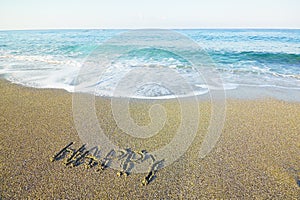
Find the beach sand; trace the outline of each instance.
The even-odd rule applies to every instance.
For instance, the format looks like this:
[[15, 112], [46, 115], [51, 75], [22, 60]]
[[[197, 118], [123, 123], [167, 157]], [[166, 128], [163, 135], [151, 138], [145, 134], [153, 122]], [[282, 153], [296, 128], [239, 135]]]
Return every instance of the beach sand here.
[[[118, 177], [115, 169], [107, 169], [101, 173], [96, 172], [94, 168], [86, 169], [82, 166], [72, 168], [64, 166], [61, 161], [50, 162], [49, 158], [71, 141], [75, 142], [74, 146], [78, 147], [82, 145], [74, 126], [72, 110], [72, 94], [62, 90], [48, 89], [36, 89], [23, 87], [0, 79], [0, 172], [0, 199], [139, 199], [230, 199], [300, 199], [300, 104], [269, 99], [247, 100], [227, 100], [226, 109], [226, 120], [222, 135], [212, 152], [203, 159], [198, 158], [198, 153], [209, 123], [210, 111], [210, 104], [206, 102], [198, 102], [202, 117], [199, 124], [198, 133], [189, 149], [179, 160], [157, 172], [156, 179], [146, 186], [141, 186], [141, 180], [147, 175], [133, 173], [126, 177]], [[123, 134], [115, 125], [109, 107], [110, 99], [97, 98], [97, 115], [104, 131], [119, 145], [126, 145], [136, 150], [146, 149], [150, 151], [157, 149], [170, 141], [178, 126], [178, 104], [173, 100], [163, 102], [170, 120], [165, 125], [161, 132], [148, 140], [139, 140]], [[132, 115], [138, 124], [149, 124], [149, 116], [138, 114], [145, 112], [150, 102], [144, 101], [137, 101], [130, 104]]]

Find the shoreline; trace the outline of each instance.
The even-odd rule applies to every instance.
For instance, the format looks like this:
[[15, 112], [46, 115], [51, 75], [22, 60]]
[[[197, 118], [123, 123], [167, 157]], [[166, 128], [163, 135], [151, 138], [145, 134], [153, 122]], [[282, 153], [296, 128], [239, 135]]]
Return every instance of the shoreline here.
[[[210, 154], [203, 159], [198, 158], [198, 152], [209, 124], [210, 110], [209, 102], [199, 102], [201, 117], [197, 133], [190, 147], [180, 159], [159, 171], [155, 180], [145, 187], [139, 186], [145, 174], [132, 174], [126, 178], [117, 176], [117, 170], [107, 169], [102, 174], [95, 172], [94, 168], [86, 170], [81, 166], [70, 168], [64, 166], [59, 162], [50, 163], [49, 158], [69, 142], [74, 141], [78, 148], [82, 143], [74, 125], [72, 113], [72, 94], [60, 89], [39, 89], [22, 86], [0, 79], [1, 102], [0, 113], [0, 146], [2, 154], [0, 156], [0, 199], [23, 198], [101, 198], [105, 199], [112, 198], [218, 198], [241, 198], [248, 199], [253, 198], [298, 199], [300, 192], [300, 187], [298, 183], [300, 175], [300, 102], [289, 102], [268, 98], [253, 100], [228, 99], [226, 106], [226, 119], [222, 134], [217, 144]], [[138, 150], [145, 148], [150, 151], [160, 148], [171, 140], [177, 128], [177, 104], [173, 101], [164, 101], [167, 113], [171, 118], [161, 132], [148, 140], [136, 139], [128, 135], [123, 136], [123, 132], [117, 129], [109, 108], [109, 98], [98, 97], [96, 101], [97, 115], [102, 127], [116, 144], [131, 147]], [[137, 99], [131, 106], [132, 116], [138, 124], [149, 124], [149, 115], [139, 115], [146, 112], [149, 105], [147, 101]]]
[[[278, 87], [271, 87], [265, 86], [261, 87], [249, 86], [242, 85], [235, 89], [224, 90], [224, 94], [225, 102], [227, 99], [232, 100], [251, 101], [264, 100], [273, 99], [273, 100], [289, 102], [294, 103], [300, 103], [300, 89], [292, 88], [291, 89]], [[131, 97], [124, 97], [102, 96], [98, 96], [91, 94], [87, 94], [90, 95], [95, 96], [95, 98], [104, 99], [108, 100], [111, 99], [125, 99], [129, 98], [134, 101], [141, 102], [154, 101], [158, 101], [162, 102], [167, 101], [173, 101], [177, 99], [176, 97], [168, 98], [159, 98], [153, 97], [155, 98]], [[20, 83], [16, 83], [8, 80], [0, 76], [0, 81], [7, 82], [14, 85], [21, 87], [40, 90], [60, 90], [69, 93], [73, 95], [75, 93], [63, 88], [42, 88], [27, 86]], [[192, 96], [188, 96], [178, 97], [181, 99], [188, 100], [195, 97], [199, 101], [211, 101], [210, 96], [210, 92], [204, 94]]]

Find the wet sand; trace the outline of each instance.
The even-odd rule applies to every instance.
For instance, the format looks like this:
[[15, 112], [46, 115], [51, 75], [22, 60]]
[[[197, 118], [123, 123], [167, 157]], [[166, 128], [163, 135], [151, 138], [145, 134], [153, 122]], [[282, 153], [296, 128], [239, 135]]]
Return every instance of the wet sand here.
[[[226, 109], [226, 120], [223, 132], [218, 143], [211, 153], [203, 159], [198, 158], [198, 152], [209, 123], [210, 111], [210, 106], [208, 102], [199, 102], [199, 107], [202, 115], [199, 124], [198, 133], [188, 151], [178, 160], [171, 165], [158, 171], [156, 179], [146, 186], [141, 186], [141, 181], [146, 174], [131, 174], [127, 177], [118, 177], [115, 169], [107, 169], [102, 173], [97, 173], [94, 168], [86, 169], [82, 166], [71, 168], [63, 166], [62, 161], [50, 162], [49, 158], [72, 140], [77, 148], [82, 144], [74, 126], [72, 110], [72, 94], [62, 90], [25, 88], [0, 79], [0, 151], [0, 199], [9, 199], [103, 199], [222, 199], [300, 199], [300, 103], [279, 101], [272, 99], [246, 100], [227, 100]], [[119, 145], [128, 146], [136, 150], [145, 149], [151, 151], [157, 149], [170, 141], [178, 125], [178, 104], [173, 100], [163, 102], [170, 119], [165, 125], [161, 132], [148, 140], [139, 140], [125, 135], [117, 128], [109, 108], [110, 103], [109, 99], [97, 98], [97, 114], [101, 125], [110, 138]], [[146, 101], [137, 101], [130, 104], [133, 118], [140, 124], [149, 124], [149, 115], [142, 115], [150, 103]]]

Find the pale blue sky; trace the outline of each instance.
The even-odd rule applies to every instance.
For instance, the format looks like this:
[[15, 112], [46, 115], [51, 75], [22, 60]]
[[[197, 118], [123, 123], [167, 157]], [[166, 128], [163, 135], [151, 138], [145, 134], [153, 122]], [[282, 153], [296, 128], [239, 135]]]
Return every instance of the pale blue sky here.
[[180, 0], [100, 0], [16, 0], [0, 0], [0, 29], [38, 29], [101, 28], [300, 28], [300, 0]]

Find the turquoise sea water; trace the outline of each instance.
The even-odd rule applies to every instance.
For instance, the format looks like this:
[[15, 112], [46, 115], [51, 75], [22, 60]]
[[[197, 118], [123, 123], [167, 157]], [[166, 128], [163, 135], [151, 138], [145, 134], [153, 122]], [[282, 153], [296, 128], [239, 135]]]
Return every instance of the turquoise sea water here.
[[[300, 100], [300, 30], [207, 30], [173, 30], [196, 41], [211, 58], [215, 64], [216, 70], [220, 75], [223, 81], [224, 87], [228, 94], [232, 94], [236, 96], [249, 95], [254, 97], [259, 96], [263, 93], [284, 99], [288, 96], [295, 100]], [[37, 30], [33, 31], [0, 31], [0, 76], [10, 81], [32, 87], [45, 88], [61, 88], [73, 92], [76, 79], [82, 65], [90, 54], [100, 45], [106, 41], [126, 31], [126, 30]], [[178, 70], [187, 80], [197, 94], [206, 94], [208, 90], [204, 83], [197, 79], [189, 64], [169, 52], [149, 48], [141, 51], [133, 52], [126, 57], [126, 62], [119, 63], [117, 67], [109, 68], [103, 79], [98, 82], [98, 90], [97, 95], [112, 96], [115, 84], [119, 80], [118, 76], [122, 70], [126, 72], [137, 66], [161, 66]], [[157, 86], [141, 87], [135, 94], [140, 97], [155, 97], [168, 98], [168, 92]]]

